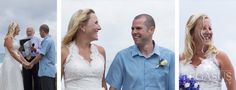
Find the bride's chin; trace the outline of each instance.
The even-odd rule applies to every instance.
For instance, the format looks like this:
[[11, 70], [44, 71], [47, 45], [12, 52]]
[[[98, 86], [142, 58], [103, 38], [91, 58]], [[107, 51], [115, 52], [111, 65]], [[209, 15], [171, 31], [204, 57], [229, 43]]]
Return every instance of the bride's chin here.
[[206, 41], [205, 42], [206, 45], [209, 45], [213, 42], [210, 40]]

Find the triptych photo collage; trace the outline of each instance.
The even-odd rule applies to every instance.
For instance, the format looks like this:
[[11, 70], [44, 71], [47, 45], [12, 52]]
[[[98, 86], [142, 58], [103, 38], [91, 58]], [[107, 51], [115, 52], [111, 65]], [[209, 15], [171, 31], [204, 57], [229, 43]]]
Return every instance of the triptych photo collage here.
[[220, 0], [0, 0], [0, 90], [236, 90], [236, 34], [236, 13], [233, 11], [236, 10], [236, 0], [230, 0], [224, 1]]

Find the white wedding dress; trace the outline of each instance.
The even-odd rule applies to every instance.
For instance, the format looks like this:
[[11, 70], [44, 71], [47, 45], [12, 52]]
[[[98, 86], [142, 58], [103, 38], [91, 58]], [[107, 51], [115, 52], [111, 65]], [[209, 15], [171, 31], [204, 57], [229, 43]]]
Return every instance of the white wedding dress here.
[[200, 65], [195, 68], [191, 63], [191, 60], [187, 61], [189, 62], [184, 63], [184, 60], [180, 62], [179, 67], [180, 65], [180, 74], [185, 75], [190, 75], [195, 78], [200, 85], [200, 90], [221, 90], [221, 83], [222, 81], [220, 71], [219, 64], [216, 58], [216, 55], [214, 54], [210, 54], [212, 55], [208, 55], [207, 58], [202, 60]]
[[[0, 68], [0, 90], [24, 90], [23, 87], [23, 81], [21, 72], [21, 68], [20, 63], [13, 58], [10, 54], [6, 47], [5, 48], [5, 56], [1, 67]], [[13, 40], [13, 48], [15, 53], [19, 52], [18, 51], [19, 46], [20, 47], [19, 43], [14, 39]]]
[[90, 63], [83, 58], [83, 57], [79, 55], [79, 50], [75, 44], [74, 42], [68, 47], [69, 49], [70, 53], [68, 56], [64, 65], [64, 78], [65, 90], [104, 90], [102, 87], [102, 80], [104, 69], [104, 58], [99, 52], [97, 48], [93, 43], [91, 46], [91, 53], [90, 57], [92, 60]]

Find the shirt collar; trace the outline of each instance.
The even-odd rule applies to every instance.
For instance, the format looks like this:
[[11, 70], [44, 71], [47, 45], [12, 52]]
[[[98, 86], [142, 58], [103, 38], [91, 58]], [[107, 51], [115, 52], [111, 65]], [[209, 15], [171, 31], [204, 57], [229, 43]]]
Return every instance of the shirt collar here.
[[[160, 55], [159, 47], [158, 46], [155, 42], [154, 40], [152, 41], [154, 45], [154, 48], [152, 52], [149, 56], [150, 58], [151, 56], [157, 54], [155, 55]], [[138, 45], [134, 45], [134, 47], [131, 54], [132, 56], [133, 57], [139, 55], [140, 56], [144, 56], [140, 51], [137, 46]]]
[[45, 39], [51, 36], [49, 35], [48, 35], [44, 37]]

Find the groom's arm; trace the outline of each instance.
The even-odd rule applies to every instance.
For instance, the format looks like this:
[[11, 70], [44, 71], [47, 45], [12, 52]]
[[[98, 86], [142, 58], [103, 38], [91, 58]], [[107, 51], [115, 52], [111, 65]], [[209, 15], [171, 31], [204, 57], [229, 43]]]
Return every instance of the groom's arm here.
[[28, 66], [25, 66], [29, 69], [34, 68], [32, 67], [42, 59], [43, 55], [39, 54], [37, 54], [37, 56], [32, 60]]
[[34, 65], [40, 61], [42, 59], [43, 55], [42, 54], [38, 54], [31, 62], [30, 68], [31, 67], [32, 69], [33, 65]]
[[114, 89], [111, 85], [109, 89], [110, 90], [115, 90], [115, 87]]
[[102, 80], [102, 87], [105, 89], [103, 90], [107, 90], [107, 87], [105, 78], [106, 64], [106, 58], [105, 49], [101, 46], [96, 45], [99, 51], [99, 53], [101, 53], [104, 58], [104, 68]]
[[34, 57], [36, 58], [32, 60], [30, 64], [31, 67], [35, 64], [39, 62], [41, 59], [42, 61], [43, 55], [44, 57], [50, 48], [52, 43], [53, 42], [51, 42], [47, 40], [45, 40], [42, 44], [40, 49], [39, 47], [39, 54], [36, 55], [38, 56]]
[[124, 73], [123, 69], [124, 71], [124, 66], [122, 62], [122, 58], [120, 53], [118, 53], [115, 57], [111, 64], [108, 72], [106, 77], [106, 81], [110, 86], [109, 90], [121, 90], [121, 88], [123, 84], [123, 73], [124, 75], [123, 71]]

